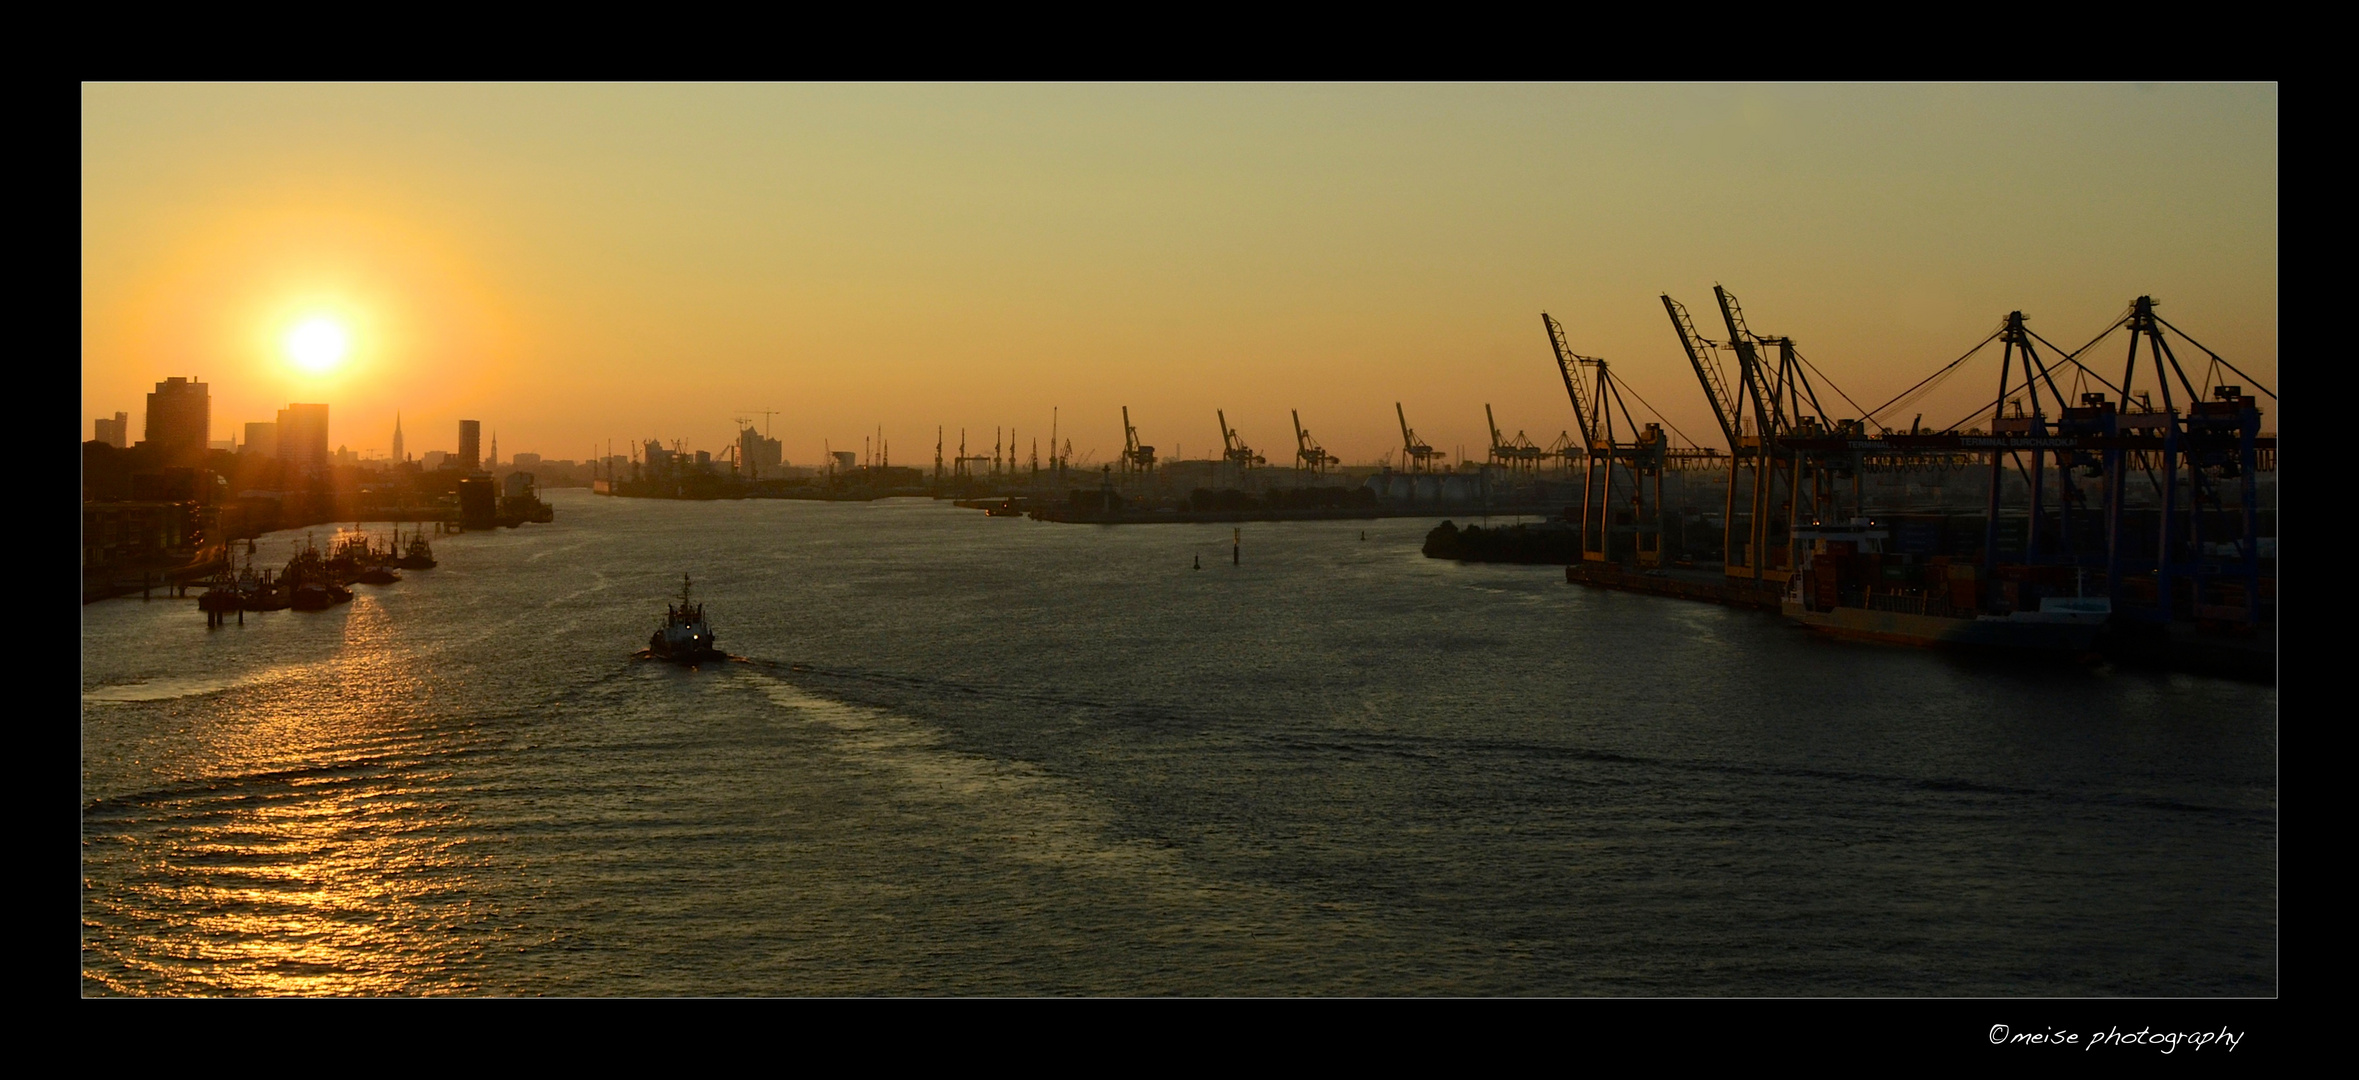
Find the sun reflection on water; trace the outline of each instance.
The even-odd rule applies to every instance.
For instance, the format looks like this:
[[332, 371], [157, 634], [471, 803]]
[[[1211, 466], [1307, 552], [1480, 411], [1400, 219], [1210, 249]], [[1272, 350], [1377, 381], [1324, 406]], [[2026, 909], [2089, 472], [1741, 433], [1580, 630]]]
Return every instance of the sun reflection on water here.
[[[90, 992], [216, 995], [421, 995], [475, 990], [465, 971], [490, 940], [490, 905], [472, 900], [468, 883], [482, 875], [488, 859], [444, 791], [451, 774], [434, 759], [465, 747], [469, 734], [424, 714], [415, 703], [431, 695], [381, 605], [364, 596], [349, 608], [336, 655], [245, 684], [235, 722], [214, 724], [204, 734], [204, 767], [215, 779], [194, 778], [125, 807], [95, 806], [87, 813], [142, 835], [138, 844], [86, 846], [85, 865], [131, 859], [115, 890], [85, 892], [85, 975]], [[112, 927], [130, 931], [120, 940], [105, 932]]]

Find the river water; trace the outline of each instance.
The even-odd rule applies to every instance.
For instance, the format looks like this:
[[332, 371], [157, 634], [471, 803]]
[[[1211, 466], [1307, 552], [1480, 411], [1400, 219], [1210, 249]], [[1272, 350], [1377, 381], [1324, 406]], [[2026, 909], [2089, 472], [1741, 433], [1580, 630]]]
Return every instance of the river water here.
[[[193, 601], [108, 600], [82, 609], [82, 986], [92, 995], [2267, 995], [2277, 992], [2277, 689], [2179, 674], [2018, 664], [1821, 640], [1761, 613], [1570, 587], [1557, 567], [1458, 565], [1419, 556], [1427, 519], [1247, 524], [1234, 567], [1231, 526], [1070, 526], [992, 517], [928, 501], [691, 503], [612, 499], [559, 489], [556, 524], [440, 539], [439, 565], [326, 613], [270, 612], [209, 632]], [[689, 573], [732, 662], [688, 670], [633, 658]], [[262, 559], [285, 559], [290, 535], [262, 539]]]

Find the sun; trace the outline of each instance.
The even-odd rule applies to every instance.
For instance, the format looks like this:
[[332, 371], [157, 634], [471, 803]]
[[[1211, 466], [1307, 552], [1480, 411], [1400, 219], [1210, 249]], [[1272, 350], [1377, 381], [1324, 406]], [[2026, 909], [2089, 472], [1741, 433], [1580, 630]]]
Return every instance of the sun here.
[[324, 373], [333, 369], [342, 361], [349, 349], [349, 338], [344, 328], [333, 319], [325, 316], [315, 316], [299, 323], [288, 331], [284, 339], [286, 353], [296, 366], [312, 373]]

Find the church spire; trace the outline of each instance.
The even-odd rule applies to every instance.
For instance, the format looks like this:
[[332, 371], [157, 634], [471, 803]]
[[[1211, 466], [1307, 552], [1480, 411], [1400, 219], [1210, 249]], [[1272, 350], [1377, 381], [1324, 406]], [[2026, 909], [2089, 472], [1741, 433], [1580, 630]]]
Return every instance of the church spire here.
[[392, 446], [391, 459], [397, 464], [405, 460], [403, 438], [399, 410], [397, 409], [395, 429], [392, 438]]

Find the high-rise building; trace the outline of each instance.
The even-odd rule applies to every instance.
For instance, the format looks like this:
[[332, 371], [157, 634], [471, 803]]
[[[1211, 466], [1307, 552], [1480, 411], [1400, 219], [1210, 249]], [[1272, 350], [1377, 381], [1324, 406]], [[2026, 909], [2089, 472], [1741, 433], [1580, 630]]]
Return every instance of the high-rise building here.
[[400, 421], [399, 411], [397, 409], [396, 423], [392, 438], [391, 458], [393, 462], [398, 463], [405, 461], [403, 436]]
[[159, 464], [177, 467], [202, 466], [209, 439], [209, 392], [207, 384], [190, 378], [171, 377], [148, 395], [144, 441], [156, 455]]
[[480, 429], [480, 422], [476, 420], [461, 420], [459, 434], [458, 467], [469, 472], [481, 471], [480, 452], [481, 448]]
[[128, 414], [123, 412], [116, 412], [112, 419], [100, 418], [95, 421], [95, 441], [105, 443], [117, 449], [125, 449], [128, 445]]
[[774, 475], [782, 466], [782, 444], [780, 440], [764, 437], [752, 427], [741, 428], [739, 439], [739, 458], [746, 467], [749, 478], [758, 478], [764, 475]]
[[278, 457], [297, 475], [312, 477], [326, 475], [330, 462], [328, 435], [329, 406], [325, 404], [292, 404], [278, 413], [277, 430]]
[[274, 422], [249, 422], [244, 425], [244, 452], [250, 455], [266, 458], [275, 458], [278, 454], [278, 425]]

